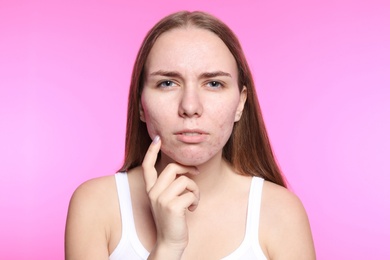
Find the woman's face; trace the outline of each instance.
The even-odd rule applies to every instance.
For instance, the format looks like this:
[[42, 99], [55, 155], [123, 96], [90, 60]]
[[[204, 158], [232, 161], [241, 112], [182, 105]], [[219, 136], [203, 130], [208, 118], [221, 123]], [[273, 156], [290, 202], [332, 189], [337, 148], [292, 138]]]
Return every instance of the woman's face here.
[[239, 121], [246, 99], [246, 87], [240, 92], [238, 85], [238, 71], [235, 59], [221, 39], [211, 32], [203, 29], [191, 27], [183, 29], [175, 29], [162, 34], [157, 40], [152, 48], [145, 65], [145, 78], [140, 107], [141, 120], [146, 123], [149, 134], [152, 139], [157, 135], [161, 136], [162, 144], [162, 159], [168, 161], [172, 160], [181, 164], [196, 166], [204, 163], [217, 156], [222, 156], [222, 149], [231, 135], [234, 122]]

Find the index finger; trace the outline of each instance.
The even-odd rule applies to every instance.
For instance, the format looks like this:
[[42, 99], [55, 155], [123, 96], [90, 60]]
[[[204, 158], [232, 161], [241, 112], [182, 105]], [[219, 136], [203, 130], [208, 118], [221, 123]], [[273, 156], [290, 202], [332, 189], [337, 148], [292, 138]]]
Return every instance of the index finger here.
[[150, 145], [145, 155], [144, 159], [142, 163], [143, 172], [144, 176], [144, 180], [146, 185], [146, 191], [149, 192], [154, 185], [158, 177], [157, 170], [156, 172], [155, 165], [161, 145], [161, 141], [159, 136], [157, 134], [153, 140], [153, 141]]

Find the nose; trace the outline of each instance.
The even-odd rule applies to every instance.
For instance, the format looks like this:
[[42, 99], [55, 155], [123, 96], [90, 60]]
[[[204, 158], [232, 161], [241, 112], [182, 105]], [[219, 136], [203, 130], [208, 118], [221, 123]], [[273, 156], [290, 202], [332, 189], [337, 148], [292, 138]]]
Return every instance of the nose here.
[[200, 93], [198, 88], [194, 86], [187, 86], [183, 88], [180, 102], [179, 107], [179, 115], [182, 117], [199, 117], [202, 115], [203, 109]]

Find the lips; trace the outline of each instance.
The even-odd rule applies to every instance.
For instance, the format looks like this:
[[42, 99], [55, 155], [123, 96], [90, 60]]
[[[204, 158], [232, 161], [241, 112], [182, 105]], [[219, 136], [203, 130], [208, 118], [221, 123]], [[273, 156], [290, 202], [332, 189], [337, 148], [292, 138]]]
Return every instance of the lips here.
[[180, 135], [193, 136], [206, 134], [207, 133], [203, 131], [198, 129], [186, 129], [182, 130], [175, 132], [175, 135]]
[[183, 130], [182, 130], [175, 132], [175, 134], [178, 140], [184, 143], [189, 143], [193, 144], [200, 143], [206, 140], [208, 134], [202, 130], [196, 129], [185, 129]]
[[185, 132], [181, 134], [187, 136], [192, 136], [201, 135], [201, 133], [195, 132]]

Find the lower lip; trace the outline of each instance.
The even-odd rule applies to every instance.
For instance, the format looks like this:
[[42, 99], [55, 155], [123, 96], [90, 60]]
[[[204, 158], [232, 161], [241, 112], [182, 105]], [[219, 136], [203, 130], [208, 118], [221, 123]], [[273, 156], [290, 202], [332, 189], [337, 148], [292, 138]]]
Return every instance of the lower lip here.
[[194, 144], [204, 142], [206, 140], [207, 136], [206, 134], [187, 135], [182, 134], [176, 134], [177, 140], [182, 141], [180, 142]]

